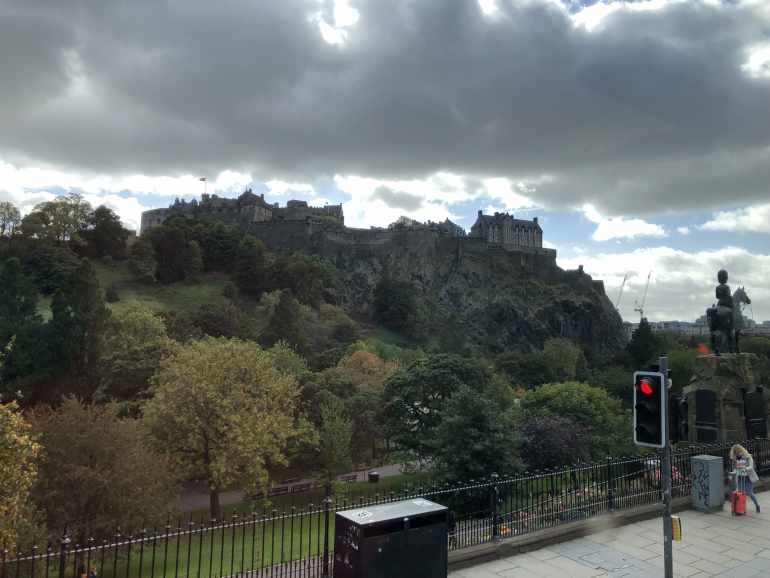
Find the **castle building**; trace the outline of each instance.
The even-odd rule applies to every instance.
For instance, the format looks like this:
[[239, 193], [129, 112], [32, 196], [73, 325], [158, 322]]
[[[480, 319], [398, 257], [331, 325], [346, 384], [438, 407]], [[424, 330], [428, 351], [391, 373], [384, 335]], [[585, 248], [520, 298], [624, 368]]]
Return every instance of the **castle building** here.
[[476, 220], [468, 237], [485, 239], [488, 244], [502, 245], [507, 248], [521, 247], [536, 248], [542, 248], [542, 231], [536, 216], [532, 221], [516, 219], [510, 214], [497, 212], [493, 215], [484, 215], [480, 209]]
[[143, 212], [141, 222], [141, 233], [145, 233], [152, 228], [161, 224], [171, 217], [179, 216], [219, 221], [224, 223], [246, 227], [250, 224], [293, 221], [318, 221], [340, 226], [344, 226], [344, 217], [342, 205], [328, 205], [321, 207], [310, 206], [306, 201], [296, 200], [289, 200], [284, 208], [277, 203], [271, 204], [265, 201], [263, 194], [257, 195], [248, 189], [236, 199], [222, 198], [214, 194], [203, 194], [200, 202], [194, 199], [190, 202], [177, 199], [170, 207], [151, 210]]

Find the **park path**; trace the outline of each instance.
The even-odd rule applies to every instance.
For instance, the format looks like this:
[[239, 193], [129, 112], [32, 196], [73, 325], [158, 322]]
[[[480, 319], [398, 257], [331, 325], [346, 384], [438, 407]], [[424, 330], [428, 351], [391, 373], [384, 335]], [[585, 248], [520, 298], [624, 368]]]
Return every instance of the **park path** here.
[[[181, 497], [181, 512], [187, 512], [209, 508], [209, 492], [205, 484], [199, 483], [186, 484]], [[338, 479], [355, 475], [356, 479], [351, 481], [363, 482], [367, 480], [368, 471], [378, 471], [381, 477], [391, 477], [402, 473], [403, 464], [390, 464], [384, 466], [354, 471], [337, 477]], [[220, 493], [220, 504], [224, 507], [240, 504], [245, 500], [245, 492], [241, 490], [231, 490]], [[312, 479], [297, 479], [285, 484], [278, 484], [288, 488], [290, 494], [292, 489], [297, 486], [305, 486], [316, 481]]]

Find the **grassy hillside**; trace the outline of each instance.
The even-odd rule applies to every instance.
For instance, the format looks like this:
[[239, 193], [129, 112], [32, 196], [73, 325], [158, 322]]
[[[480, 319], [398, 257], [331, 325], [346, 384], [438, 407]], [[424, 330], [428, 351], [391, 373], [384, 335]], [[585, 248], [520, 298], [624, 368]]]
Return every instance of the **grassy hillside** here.
[[120, 301], [110, 304], [112, 309], [119, 309], [123, 303], [132, 300], [139, 301], [156, 312], [165, 311], [190, 312], [196, 310], [204, 303], [219, 303], [224, 302], [223, 289], [228, 280], [227, 276], [223, 274], [203, 274], [198, 281], [193, 283], [181, 282], [168, 285], [139, 283], [130, 272], [126, 263], [107, 264], [97, 263], [95, 266], [100, 284], [104, 290], [112, 286], [117, 291]]

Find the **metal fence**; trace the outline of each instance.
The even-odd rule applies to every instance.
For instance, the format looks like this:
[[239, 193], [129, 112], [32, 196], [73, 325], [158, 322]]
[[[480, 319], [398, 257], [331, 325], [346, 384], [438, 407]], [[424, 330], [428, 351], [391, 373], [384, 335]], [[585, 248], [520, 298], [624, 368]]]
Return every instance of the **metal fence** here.
[[[599, 515], [661, 502], [659, 459], [658, 455], [612, 458], [603, 461], [505, 477], [492, 476], [488, 479], [453, 485], [426, 483], [384, 496], [370, 492], [353, 500], [328, 498], [321, 503], [280, 511], [236, 513], [228, 521], [181, 519], [164, 527], [117, 532], [109, 539], [76, 543], [66, 534], [55, 543], [0, 553], [0, 578], [79, 578], [83, 577], [128, 578], [182, 577], [187, 578], [221, 578], [235, 576], [272, 577], [330, 577], [333, 563], [334, 519], [335, 511], [421, 497], [446, 505], [450, 510], [449, 550], [455, 550]], [[674, 498], [691, 494], [691, 456], [705, 453], [724, 457], [725, 473], [732, 467], [728, 459], [729, 445], [698, 445], [673, 452], [672, 471]], [[753, 453], [759, 473], [770, 472], [770, 440], [756, 439], [744, 444]]]

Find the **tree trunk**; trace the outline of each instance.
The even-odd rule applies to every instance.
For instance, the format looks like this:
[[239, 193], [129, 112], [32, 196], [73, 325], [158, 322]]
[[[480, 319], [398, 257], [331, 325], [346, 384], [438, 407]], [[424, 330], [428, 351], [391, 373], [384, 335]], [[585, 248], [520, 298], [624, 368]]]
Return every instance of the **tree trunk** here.
[[213, 488], [210, 488], [210, 514], [212, 519], [221, 520], [222, 516], [220, 500], [220, 489], [217, 487]]

